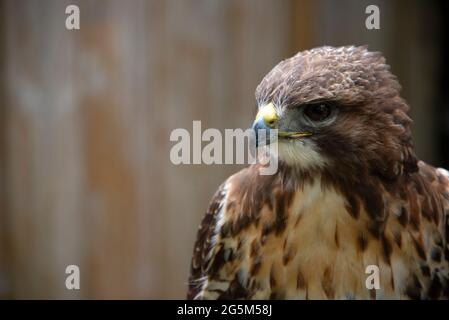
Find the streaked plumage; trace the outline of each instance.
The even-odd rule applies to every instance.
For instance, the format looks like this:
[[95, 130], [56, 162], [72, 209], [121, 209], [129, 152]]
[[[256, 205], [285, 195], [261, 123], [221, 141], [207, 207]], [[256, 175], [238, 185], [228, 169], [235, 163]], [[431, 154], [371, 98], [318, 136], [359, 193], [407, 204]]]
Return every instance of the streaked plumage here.
[[[256, 164], [228, 178], [215, 194], [199, 230], [192, 260], [188, 292], [190, 299], [395, 299], [449, 299], [449, 173], [442, 169], [436, 169], [417, 159], [414, 153], [407, 105], [399, 94], [400, 87], [380, 53], [367, 52], [366, 47], [323, 47], [300, 53], [278, 64], [262, 81], [255, 92], [259, 108], [272, 102], [279, 116], [278, 126], [284, 130], [313, 132], [309, 138], [279, 141], [279, 171], [273, 176], [260, 175]], [[334, 110], [328, 120], [314, 123], [304, 120], [303, 109], [319, 101], [331, 102]], [[369, 265], [377, 265], [380, 269], [380, 290], [367, 289], [365, 268]]]

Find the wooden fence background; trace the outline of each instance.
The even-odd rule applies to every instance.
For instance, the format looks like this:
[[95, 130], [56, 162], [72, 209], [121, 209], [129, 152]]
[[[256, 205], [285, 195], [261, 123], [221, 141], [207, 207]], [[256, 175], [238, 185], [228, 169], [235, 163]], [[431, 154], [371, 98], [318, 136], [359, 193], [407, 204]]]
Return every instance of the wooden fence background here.
[[[169, 161], [170, 133], [175, 128], [192, 129], [192, 120], [202, 120], [202, 128], [247, 128], [254, 115], [254, 89], [262, 77], [274, 64], [299, 50], [319, 45], [369, 44], [372, 49], [384, 51], [405, 88], [404, 94], [414, 107], [416, 138], [420, 155], [430, 161], [438, 161], [438, 152], [433, 142], [435, 113], [431, 106], [438, 65], [438, 22], [434, 16], [437, 9], [431, 6], [424, 7], [416, 1], [358, 1], [232, 0], [228, 1], [188, 0], [115, 1], [0, 0], [0, 298], [183, 298], [190, 257], [197, 226], [214, 190], [238, 166], [174, 165]], [[366, 5], [374, 3], [381, 7], [381, 30], [369, 31], [364, 26]], [[81, 11], [81, 29], [73, 32], [65, 29], [65, 9], [68, 4], [77, 4]], [[65, 266], [77, 264], [81, 270], [81, 290], [70, 291], [65, 288]], [[419, 22], [429, 17], [425, 27]]]

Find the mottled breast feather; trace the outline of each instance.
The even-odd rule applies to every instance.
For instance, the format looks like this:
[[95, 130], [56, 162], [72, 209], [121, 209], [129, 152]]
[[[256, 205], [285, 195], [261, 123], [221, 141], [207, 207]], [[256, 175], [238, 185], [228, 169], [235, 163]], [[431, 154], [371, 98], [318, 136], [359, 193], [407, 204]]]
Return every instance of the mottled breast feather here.
[[[372, 188], [360, 185], [349, 194], [324, 176], [298, 176], [302, 172], [293, 172], [284, 166], [276, 176], [261, 176], [254, 165], [229, 178], [224, 186], [219, 189], [200, 227], [192, 261], [188, 298], [195, 299], [405, 299], [448, 298], [448, 266], [449, 254], [448, 248], [449, 180], [444, 171], [419, 162], [419, 171], [405, 178], [400, 187], [392, 187], [379, 184]], [[381, 272], [381, 290], [368, 290], [365, 286], [365, 267], [370, 264], [379, 265]]]

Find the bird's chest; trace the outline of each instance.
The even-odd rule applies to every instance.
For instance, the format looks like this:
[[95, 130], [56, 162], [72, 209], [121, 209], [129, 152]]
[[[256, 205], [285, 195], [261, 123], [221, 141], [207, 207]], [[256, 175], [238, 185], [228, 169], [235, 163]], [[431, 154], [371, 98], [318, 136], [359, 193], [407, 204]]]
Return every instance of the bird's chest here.
[[378, 272], [378, 281], [385, 286], [376, 291], [366, 284], [371, 272], [367, 273], [371, 266], [384, 267], [384, 263], [380, 257], [382, 252], [381, 245], [374, 242], [368, 243], [366, 231], [366, 222], [363, 217], [355, 218], [348, 213], [346, 200], [343, 196], [331, 189], [323, 190], [319, 184], [314, 184], [297, 191], [292, 201], [283, 213], [284, 227], [282, 231], [274, 230], [265, 234], [263, 225], [269, 225], [275, 217], [269, 216], [279, 214], [276, 210], [272, 211], [268, 208], [263, 208], [259, 222], [242, 235], [243, 245], [240, 249], [244, 251], [240, 272], [254, 299], [276, 298], [285, 299], [346, 299], [350, 298], [363, 299], [390, 296], [394, 294], [391, 272]]

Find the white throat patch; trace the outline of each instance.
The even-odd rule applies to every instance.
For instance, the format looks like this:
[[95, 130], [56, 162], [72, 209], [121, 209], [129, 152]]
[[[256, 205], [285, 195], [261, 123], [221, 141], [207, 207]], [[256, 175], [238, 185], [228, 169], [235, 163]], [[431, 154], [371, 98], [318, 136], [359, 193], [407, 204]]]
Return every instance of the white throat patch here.
[[293, 166], [297, 166], [301, 168], [306, 169], [313, 167], [321, 168], [327, 165], [328, 160], [321, 155], [321, 154], [317, 152], [317, 148], [314, 143], [308, 140], [290, 140], [286, 141], [282, 140], [279, 140], [278, 149], [279, 159], [289, 165]]

